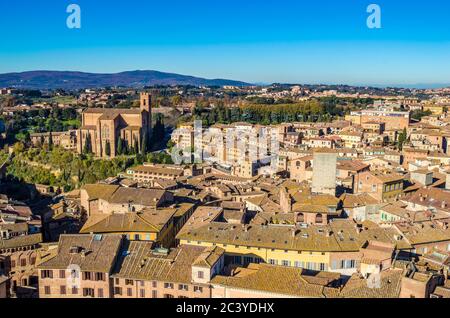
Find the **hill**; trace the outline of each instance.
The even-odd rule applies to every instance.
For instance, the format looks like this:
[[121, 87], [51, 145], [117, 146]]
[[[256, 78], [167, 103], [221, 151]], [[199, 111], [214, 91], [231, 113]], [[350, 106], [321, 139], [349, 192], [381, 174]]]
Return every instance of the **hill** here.
[[104, 74], [64, 71], [33, 71], [29, 72], [0, 74], [0, 87], [9, 87], [27, 89], [66, 89], [68, 90], [75, 89], [113, 87], [122, 86], [120, 87], [141, 88], [145, 86], [162, 85], [183, 85], [206, 86], [249, 86], [250, 84], [238, 81], [223, 79], [207, 79], [198, 77], [155, 71], [133, 71], [110, 74]]

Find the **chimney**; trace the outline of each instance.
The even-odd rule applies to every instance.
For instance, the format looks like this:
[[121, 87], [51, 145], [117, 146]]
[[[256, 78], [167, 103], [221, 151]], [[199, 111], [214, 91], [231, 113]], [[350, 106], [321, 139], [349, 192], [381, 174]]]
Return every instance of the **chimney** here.
[[443, 209], [447, 208], [447, 204], [446, 201], [443, 201], [441, 205], [442, 210]]

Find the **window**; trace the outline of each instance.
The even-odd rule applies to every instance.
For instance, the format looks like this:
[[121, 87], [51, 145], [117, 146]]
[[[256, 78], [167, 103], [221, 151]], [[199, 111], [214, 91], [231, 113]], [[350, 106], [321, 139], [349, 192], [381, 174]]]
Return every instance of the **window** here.
[[300, 261], [295, 261], [294, 264], [295, 267], [304, 268], [304, 262]]
[[62, 295], [66, 295], [66, 286], [60, 286], [60, 294]]
[[20, 261], [20, 265], [23, 267], [27, 266], [26, 265], [26, 259], [21, 259]]
[[178, 289], [184, 291], [188, 291], [188, 285], [183, 284], [179, 284]]
[[140, 298], [145, 298], [145, 291], [146, 290], [142, 289], [140, 291]]
[[94, 297], [95, 293], [94, 289], [90, 288], [84, 288], [83, 291], [83, 297]]
[[65, 277], [65, 270], [60, 270], [59, 273], [59, 278], [64, 279]]
[[291, 266], [291, 262], [286, 260], [283, 260], [282, 262], [282, 266], [286, 266], [287, 267]]
[[174, 287], [173, 283], [165, 283], [164, 286], [165, 289], [174, 289]]
[[125, 279], [125, 285], [128, 285], [133, 286], [134, 284], [133, 280]]
[[115, 279], [115, 284], [118, 285], [120, 284], [120, 279], [118, 278]]
[[320, 267], [319, 265], [320, 269], [320, 271], [326, 271], [327, 269], [327, 267], [325, 263], [320, 263]]
[[92, 273], [90, 272], [83, 272], [83, 280], [88, 280], [88, 281], [92, 280]]
[[244, 257], [244, 263], [245, 265], [249, 264], [253, 262], [253, 257]]
[[197, 293], [202, 293], [203, 291], [203, 287], [198, 286], [194, 286], [194, 292]]
[[98, 298], [104, 298], [104, 296], [103, 289], [99, 288], [98, 291]]
[[78, 288], [77, 287], [73, 287], [72, 290], [72, 295], [77, 295], [78, 293]]
[[157, 282], [155, 281], [152, 282], [152, 287], [155, 288], [157, 288]]
[[114, 292], [115, 295], [122, 295], [122, 288], [120, 287], [115, 287]]
[[158, 291], [154, 290], [152, 292], [152, 298], [159, 298], [157, 296], [157, 292]]
[[53, 272], [50, 270], [43, 270], [41, 273], [41, 278], [44, 279], [49, 278], [53, 278]]
[[174, 296], [170, 294], [164, 294], [164, 298], [168, 298], [169, 299], [174, 298]]
[[202, 271], [198, 271], [198, 278], [200, 279], [204, 279], [204, 272]]
[[278, 262], [276, 261], [278, 260], [270, 259], [269, 260], [269, 264], [273, 265], [277, 265]]
[[50, 286], [45, 286], [44, 288], [44, 292], [46, 295], [50, 295], [51, 291]]
[[132, 297], [133, 293], [132, 295], [132, 288], [127, 288], [127, 295], [128, 297]]

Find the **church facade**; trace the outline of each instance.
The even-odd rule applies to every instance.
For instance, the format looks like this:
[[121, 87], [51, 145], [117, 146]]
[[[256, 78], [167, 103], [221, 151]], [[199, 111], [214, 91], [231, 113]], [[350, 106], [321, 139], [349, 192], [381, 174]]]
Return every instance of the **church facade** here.
[[141, 151], [144, 142], [149, 143], [152, 129], [151, 96], [149, 93], [141, 93], [140, 98], [140, 108], [130, 109], [118, 109], [88, 108], [82, 114], [82, 125], [79, 132], [79, 136], [77, 146], [78, 153], [91, 152], [98, 157], [107, 158], [113, 158], [120, 154], [120, 149], [132, 149], [136, 151]]

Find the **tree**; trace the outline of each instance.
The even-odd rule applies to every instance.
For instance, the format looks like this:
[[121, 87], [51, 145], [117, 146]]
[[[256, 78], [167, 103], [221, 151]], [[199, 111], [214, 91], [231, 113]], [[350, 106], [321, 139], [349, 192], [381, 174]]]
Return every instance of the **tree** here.
[[177, 106], [181, 104], [182, 100], [181, 96], [179, 95], [175, 95], [177, 96], [173, 96], [171, 99], [171, 102], [173, 106]]
[[92, 153], [92, 147], [91, 136], [89, 132], [86, 136], [86, 138], [83, 150], [83, 154], [88, 154]]
[[124, 154], [124, 147], [122, 138], [119, 136], [117, 143], [117, 154], [120, 155]]
[[111, 146], [109, 141], [110, 140], [106, 141], [105, 149], [105, 153], [109, 158], [111, 155]]
[[145, 156], [147, 152], [147, 145], [148, 147], [147, 142], [148, 144], [147, 139], [147, 133], [144, 133], [144, 135], [142, 141], [141, 151], [141, 155]]
[[139, 154], [139, 144], [137, 139], [135, 139], [134, 146], [134, 154]]
[[51, 130], [49, 133], [49, 140], [48, 145], [49, 143], [49, 149], [51, 150], [53, 147], [53, 138]]
[[405, 143], [407, 140], [407, 131], [405, 127], [404, 130], [399, 134], [398, 141], [398, 148], [400, 151], [403, 150], [403, 147]]

